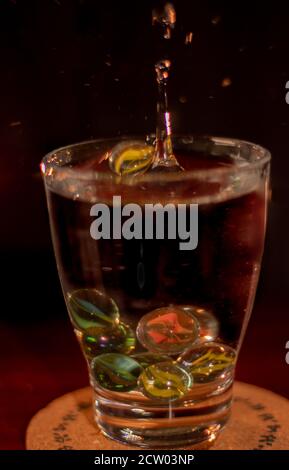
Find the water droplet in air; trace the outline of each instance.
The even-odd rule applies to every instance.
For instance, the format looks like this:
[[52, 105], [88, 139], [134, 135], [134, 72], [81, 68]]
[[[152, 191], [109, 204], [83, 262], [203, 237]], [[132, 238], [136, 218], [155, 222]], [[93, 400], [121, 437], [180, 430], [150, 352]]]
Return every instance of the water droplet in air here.
[[183, 104], [187, 103], [187, 97], [185, 96], [180, 96], [179, 98], [179, 102]]
[[221, 19], [221, 16], [219, 15], [214, 16], [211, 20], [211, 23], [214, 25], [220, 24], [219, 23]]
[[153, 25], [158, 24], [158, 23], [162, 25], [163, 29], [163, 36], [166, 40], [171, 38], [171, 32], [175, 25], [176, 21], [176, 12], [174, 7], [172, 3], [167, 3], [161, 8], [157, 8], [153, 9], [152, 14], [152, 23]]
[[157, 82], [160, 84], [167, 82], [167, 81], [169, 77], [169, 71], [171, 66], [171, 62], [169, 60], [165, 59], [166, 60], [160, 60], [160, 61], [156, 63], [155, 67]]
[[193, 37], [193, 32], [188, 32], [187, 34], [186, 32], [185, 43], [187, 45], [188, 45], [192, 43]]
[[232, 81], [230, 77], [226, 77], [222, 80], [221, 85], [223, 87], [227, 87], [231, 86], [232, 82]]

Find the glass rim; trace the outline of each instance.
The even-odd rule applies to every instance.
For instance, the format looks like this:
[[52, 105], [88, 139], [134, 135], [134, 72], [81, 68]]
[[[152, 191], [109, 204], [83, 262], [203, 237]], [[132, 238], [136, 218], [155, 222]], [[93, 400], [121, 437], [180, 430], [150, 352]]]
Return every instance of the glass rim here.
[[[189, 170], [182, 172], [174, 172], [162, 173], [161, 178], [159, 173], [150, 173], [146, 172], [133, 175], [119, 175], [112, 173], [99, 171], [96, 169], [80, 169], [67, 165], [71, 156], [71, 151], [87, 146], [99, 145], [106, 142], [114, 142], [115, 144], [127, 140], [141, 140], [145, 142], [147, 137], [153, 137], [154, 133], [146, 136], [142, 135], [126, 135], [93, 139], [78, 142], [57, 148], [46, 154], [42, 159], [40, 165], [41, 172], [44, 179], [57, 174], [64, 178], [68, 177], [84, 181], [103, 181], [115, 183], [129, 184], [143, 182], [152, 182], [161, 180], [166, 182], [193, 179], [208, 180], [232, 175], [245, 173], [249, 171], [260, 169], [271, 160], [271, 152], [262, 146], [249, 141], [235, 138], [206, 135], [182, 134], [177, 134], [173, 136], [173, 140], [186, 139], [186, 144], [207, 141], [217, 146], [222, 146], [241, 150], [246, 147], [250, 149], [251, 153], [255, 158], [251, 161], [242, 159], [242, 164], [223, 167], [193, 170]], [[63, 164], [60, 157], [65, 152], [67, 161]]]

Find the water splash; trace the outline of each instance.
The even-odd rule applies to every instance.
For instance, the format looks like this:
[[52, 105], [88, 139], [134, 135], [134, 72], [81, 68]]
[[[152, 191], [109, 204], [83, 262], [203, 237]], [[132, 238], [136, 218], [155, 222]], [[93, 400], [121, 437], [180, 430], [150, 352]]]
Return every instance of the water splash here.
[[[170, 73], [171, 61], [167, 59], [160, 59], [155, 65], [156, 78], [158, 90], [157, 113], [156, 132], [155, 153], [152, 170], [167, 168], [174, 170], [172, 171], [182, 170], [173, 153], [172, 136], [171, 115], [169, 110], [168, 101], [167, 85]], [[174, 7], [171, 3], [166, 3], [163, 9], [154, 9], [152, 13], [153, 24], [160, 23], [164, 28], [164, 39], [170, 39], [171, 37], [172, 30], [175, 26], [176, 20], [176, 13]]]
[[214, 16], [211, 20], [211, 23], [215, 26], [219, 24], [221, 20], [221, 16], [219, 15]]
[[188, 45], [192, 43], [193, 37], [194, 36], [193, 32], [189, 31], [191, 32], [186, 33], [185, 40], [185, 45]]
[[169, 77], [169, 73], [171, 64], [170, 61], [165, 59], [156, 63], [155, 68], [158, 87], [157, 117], [155, 152], [155, 156], [153, 165], [153, 169], [160, 166], [171, 167], [179, 166], [177, 161], [173, 153], [172, 140], [171, 115], [170, 114], [168, 105], [167, 84]]
[[[170, 72], [171, 62], [167, 58], [163, 58], [155, 64], [156, 79], [158, 91], [156, 129], [156, 137], [154, 147], [140, 141], [129, 141], [123, 142], [115, 146], [110, 153], [109, 160], [110, 169], [115, 173], [119, 175], [135, 175], [141, 172], [152, 171], [184, 171], [177, 161], [173, 153], [172, 138], [171, 115], [169, 109], [168, 102], [167, 85]], [[176, 18], [176, 13], [172, 3], [166, 3], [163, 8], [154, 9], [152, 13], [153, 24], [160, 24], [163, 30], [163, 37], [170, 40], [172, 30], [175, 26]]]
[[174, 7], [172, 3], [167, 3], [161, 8], [157, 8], [153, 9], [152, 14], [152, 24], [154, 25], [159, 24], [162, 26], [163, 30], [163, 37], [166, 39], [170, 39], [172, 34], [172, 30], [175, 26], [176, 20], [176, 12]]
[[224, 88], [231, 86], [232, 82], [232, 79], [229, 77], [225, 77], [221, 82], [221, 86]]

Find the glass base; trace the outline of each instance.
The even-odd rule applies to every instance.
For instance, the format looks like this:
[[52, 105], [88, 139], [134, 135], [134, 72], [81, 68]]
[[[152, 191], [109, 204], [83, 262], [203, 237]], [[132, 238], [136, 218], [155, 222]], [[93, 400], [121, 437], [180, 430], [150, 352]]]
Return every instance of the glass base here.
[[224, 427], [229, 419], [232, 399], [232, 381], [216, 388], [216, 384], [209, 386], [198, 386], [187, 400], [179, 403], [161, 404], [145, 399], [136, 392], [126, 394], [125, 401], [123, 394], [100, 391], [95, 391], [95, 416], [97, 424], [106, 436], [121, 443], [146, 448], [174, 448], [187, 445], [205, 448], [213, 444], [220, 432]]

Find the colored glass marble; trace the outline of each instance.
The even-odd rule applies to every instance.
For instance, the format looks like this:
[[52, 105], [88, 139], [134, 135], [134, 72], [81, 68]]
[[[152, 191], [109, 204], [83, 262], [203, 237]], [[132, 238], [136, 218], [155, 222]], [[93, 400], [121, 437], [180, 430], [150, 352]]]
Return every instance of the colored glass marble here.
[[168, 362], [157, 363], [146, 368], [139, 377], [138, 383], [140, 391], [150, 399], [165, 401], [173, 401], [182, 398], [186, 393], [192, 384], [192, 380], [189, 373], [171, 361], [166, 361]]
[[132, 355], [131, 357], [135, 359], [144, 369], [149, 366], [157, 363], [162, 362], [170, 361], [170, 357], [165, 355], [151, 353], [147, 352], [149, 353], [140, 353]]
[[196, 346], [187, 351], [178, 358], [177, 363], [186, 370], [193, 376], [193, 380], [195, 384], [203, 384], [208, 383], [223, 377], [224, 378], [233, 371], [236, 359], [236, 351], [227, 345], [211, 342], [202, 344]]
[[67, 303], [69, 312], [74, 326], [82, 331], [84, 331], [90, 328], [97, 328], [101, 329], [106, 328], [110, 328], [118, 325], [119, 321], [119, 310], [114, 300], [96, 289], [79, 289], [67, 294]]
[[179, 308], [172, 306], [169, 307], [159, 308], [143, 316], [137, 327], [137, 336], [142, 345], [147, 349], [152, 352], [162, 353], [170, 355], [181, 353], [197, 340], [199, 329], [196, 319], [189, 313]]
[[187, 306], [180, 306], [183, 310], [189, 313], [197, 319], [199, 326], [199, 340], [204, 342], [213, 341], [217, 338], [219, 331], [219, 323], [215, 316], [209, 311], [205, 309], [201, 308], [197, 306], [185, 305]]
[[89, 328], [86, 333], [82, 338], [82, 346], [85, 353], [88, 358], [92, 358], [102, 353], [118, 352], [123, 354], [127, 354], [134, 350], [136, 341], [134, 333], [130, 327], [122, 323], [119, 324], [119, 325], [113, 328], [101, 330], [98, 328]]
[[102, 354], [94, 358], [91, 363], [91, 369], [92, 375], [97, 384], [106, 389], [121, 392], [126, 392], [134, 389], [137, 385], [137, 380], [143, 369], [137, 361], [128, 356], [122, 354], [112, 353], [105, 354]]
[[141, 141], [126, 141], [118, 144], [113, 148], [111, 152], [108, 160], [110, 169], [115, 173], [119, 175], [137, 174], [146, 170], [152, 163], [153, 157], [155, 151], [154, 147], [147, 145]]

